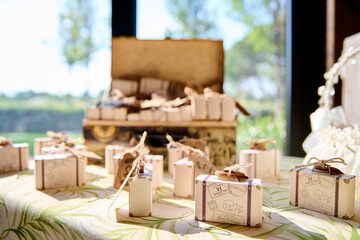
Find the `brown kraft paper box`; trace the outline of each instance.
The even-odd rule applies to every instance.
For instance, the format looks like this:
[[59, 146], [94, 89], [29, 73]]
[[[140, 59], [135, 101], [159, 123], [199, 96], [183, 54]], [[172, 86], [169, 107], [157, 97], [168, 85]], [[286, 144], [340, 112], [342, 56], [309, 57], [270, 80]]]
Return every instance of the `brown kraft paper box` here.
[[29, 154], [29, 145], [26, 143], [21, 143], [19, 144], [13, 144], [10, 146], [0, 147], [0, 173], [18, 171], [27, 170], [28, 168]]

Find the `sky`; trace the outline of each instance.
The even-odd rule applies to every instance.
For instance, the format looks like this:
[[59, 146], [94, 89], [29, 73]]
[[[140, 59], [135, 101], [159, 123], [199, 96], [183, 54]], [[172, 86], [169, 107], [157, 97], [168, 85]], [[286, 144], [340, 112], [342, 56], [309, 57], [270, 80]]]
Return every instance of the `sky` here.
[[[96, 95], [99, 91], [109, 88], [111, 79], [110, 72], [111, 65], [110, 38], [111, 31], [110, 27], [111, 1], [95, 0], [99, 22], [98, 29], [98, 37], [106, 47], [101, 48], [95, 53], [88, 70], [81, 66], [76, 66], [71, 69], [67, 67], [61, 53], [58, 31], [58, 16], [61, 9], [61, 4], [65, 0], [0, 0], [0, 92], [9, 95], [13, 95], [21, 91], [32, 90], [38, 92], [47, 92], [57, 94], [63, 94], [70, 93], [76, 95], [81, 95], [88, 88], [91, 95]], [[142, 39], [164, 39], [166, 27], [176, 27], [176, 23], [167, 12], [165, 0], [138, 0], [137, 7], [137, 38]], [[224, 48], [228, 49], [245, 35], [245, 29], [229, 16], [229, 7], [224, 5], [222, 0], [211, 0], [210, 8], [216, 13], [219, 30], [219, 39], [224, 39]]]

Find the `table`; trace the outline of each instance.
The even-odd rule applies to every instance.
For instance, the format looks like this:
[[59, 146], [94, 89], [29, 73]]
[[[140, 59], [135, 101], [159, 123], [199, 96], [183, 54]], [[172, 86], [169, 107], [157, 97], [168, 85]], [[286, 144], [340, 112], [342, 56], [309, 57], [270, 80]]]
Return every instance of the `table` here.
[[282, 159], [280, 176], [274, 179], [264, 181], [263, 216], [264, 220], [261, 228], [254, 228], [225, 224], [194, 221], [194, 203], [191, 199], [175, 198], [172, 193], [173, 185], [170, 176], [166, 175], [166, 180], [162, 188], [156, 191], [153, 207], [153, 215], [149, 217], [138, 218], [134, 217], [128, 217], [128, 193], [124, 190], [120, 195], [117, 211], [108, 208], [116, 191], [112, 186], [113, 176], [107, 174], [104, 168], [93, 165], [87, 166], [88, 183], [84, 186], [73, 188], [58, 189], [38, 191], [34, 187], [33, 168], [28, 171], [0, 174], [0, 238], [11, 239], [170, 239], [234, 239], [247, 238], [292, 239], [360, 239], [360, 205], [358, 199], [356, 205], [356, 216], [350, 220], [345, 220], [325, 215], [289, 205], [289, 168], [301, 162], [300, 158], [286, 157]]

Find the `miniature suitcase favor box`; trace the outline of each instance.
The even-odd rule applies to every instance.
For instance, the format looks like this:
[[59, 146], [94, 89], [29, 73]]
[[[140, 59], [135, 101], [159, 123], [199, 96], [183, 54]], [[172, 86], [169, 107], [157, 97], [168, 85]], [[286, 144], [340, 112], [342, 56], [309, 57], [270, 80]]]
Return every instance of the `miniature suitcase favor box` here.
[[29, 153], [29, 145], [26, 143], [22, 143], [14, 144], [10, 141], [6, 140], [5, 138], [0, 136], [0, 173], [6, 172], [19, 171], [26, 170], [28, 169]]
[[112, 206], [120, 194], [120, 193], [127, 184], [129, 185], [129, 216], [132, 217], [150, 216], [152, 211], [152, 189], [153, 191], [152, 182], [152, 164], [145, 164], [145, 158], [149, 152], [148, 148], [146, 148], [144, 143], [146, 138], [147, 132], [144, 132], [138, 145], [133, 148], [132, 151], [136, 152], [137, 156], [132, 162], [128, 171], [124, 174], [119, 167], [116, 177], [118, 183], [120, 179], [123, 179], [119, 175], [125, 176], [113, 201], [110, 207]]
[[234, 224], [251, 227], [260, 227], [262, 223], [262, 209], [263, 187], [261, 179], [255, 179], [249, 178], [239, 170], [244, 168], [244, 165], [236, 165], [224, 169], [224, 171], [216, 171], [216, 175], [201, 175], [196, 178], [195, 183], [195, 220], [206, 221]]
[[48, 138], [35, 138], [34, 145], [34, 155], [40, 155], [43, 153], [41, 151], [43, 147], [50, 147], [58, 144], [65, 143], [66, 146], [72, 147], [75, 145], [74, 141], [73, 141], [69, 138], [67, 134], [59, 132], [58, 133], [51, 131], [47, 131]]
[[277, 149], [267, 149], [265, 144], [275, 144], [275, 141], [270, 139], [253, 139], [246, 142], [250, 144], [250, 148], [245, 150], [241, 150], [239, 156], [239, 164], [246, 163], [252, 163], [252, 167], [241, 169], [246, 175], [252, 178], [261, 178], [259, 179], [265, 178], [274, 177], [280, 174], [280, 151]]
[[36, 189], [44, 189], [57, 188], [70, 187], [84, 185], [86, 180], [85, 175], [85, 170], [87, 163], [87, 158], [103, 159], [91, 151], [90, 152], [83, 148], [83, 149], [70, 148], [63, 145], [63, 154], [51, 154], [41, 155], [35, 156], [35, 185]]
[[216, 169], [210, 162], [208, 158], [203, 151], [194, 148], [183, 144], [179, 142], [174, 141], [171, 136], [167, 135], [167, 138], [169, 142], [168, 149], [174, 148], [179, 150], [184, 153], [184, 158], [175, 162], [174, 165], [174, 195], [180, 197], [184, 197], [188, 198], [194, 196], [194, 181], [197, 176], [201, 174], [214, 174]]
[[[339, 169], [330, 166], [330, 164], [337, 163], [346, 164], [344, 160], [340, 158], [334, 158], [326, 160], [320, 160], [316, 158], [311, 158], [306, 165], [296, 166], [290, 173], [290, 204], [329, 215], [345, 219], [348, 219], [354, 216], [355, 210], [355, 193], [356, 177], [353, 175], [343, 174]], [[312, 166], [314, 168], [308, 168]]]

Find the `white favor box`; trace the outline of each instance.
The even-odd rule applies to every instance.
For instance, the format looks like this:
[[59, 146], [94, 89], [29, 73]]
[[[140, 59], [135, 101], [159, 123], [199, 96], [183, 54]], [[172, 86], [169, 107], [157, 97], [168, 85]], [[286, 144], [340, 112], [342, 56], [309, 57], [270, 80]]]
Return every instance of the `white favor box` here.
[[162, 187], [163, 173], [163, 156], [161, 155], [146, 155], [145, 158], [145, 162], [149, 164], [152, 164], [152, 188], [155, 189], [160, 188]]
[[277, 149], [257, 150], [251, 149], [248, 149], [240, 151], [240, 158], [239, 160], [240, 164], [245, 163], [251, 163], [252, 165], [246, 168], [241, 168], [241, 172], [245, 173], [245, 175], [251, 178], [261, 178], [259, 179], [265, 178], [272, 177], [276, 176], [280, 174], [280, 151]]
[[98, 108], [88, 108], [87, 111], [86, 115], [87, 119], [94, 120], [99, 120], [100, 118], [100, 109]]
[[167, 113], [165, 111], [161, 110], [155, 110], [153, 113], [154, 121], [165, 122], [167, 121]]
[[101, 108], [100, 111], [101, 111], [100, 115], [100, 119], [105, 120], [114, 120], [114, 108]]
[[206, 119], [207, 117], [207, 107], [206, 100], [204, 95], [196, 95], [198, 96], [193, 96], [191, 97], [191, 101], [192, 115], [193, 119], [197, 120]]
[[51, 146], [56, 143], [51, 139], [53, 138], [35, 138], [34, 143], [34, 155], [41, 155], [41, 149], [44, 147], [51, 147]]
[[118, 167], [118, 161], [113, 159], [113, 157], [122, 152], [125, 151], [126, 147], [125, 146], [113, 145], [107, 145], [105, 148], [105, 167], [110, 174], [116, 174]]
[[150, 166], [145, 166], [145, 173], [139, 174], [136, 178], [132, 177], [129, 178], [129, 216], [132, 217], [150, 216], [152, 211], [152, 173], [148, 170], [152, 167], [150, 163]]
[[115, 108], [114, 111], [114, 120], [123, 121], [125, 121], [127, 117], [127, 108]]
[[179, 149], [174, 147], [170, 147], [172, 148], [168, 149], [168, 172], [173, 175], [174, 171], [174, 163], [182, 159], [183, 157], [183, 152]]
[[181, 121], [180, 109], [178, 108], [169, 108], [171, 109], [167, 109], [167, 118], [169, 122], [177, 122]]
[[64, 154], [65, 152], [65, 150], [61, 148], [53, 147], [44, 147], [42, 148], [41, 149], [41, 155], [57, 154]]
[[35, 156], [35, 185], [36, 189], [42, 189], [59, 188], [75, 186], [79, 186], [85, 184], [85, 169], [87, 162], [87, 157], [77, 157], [72, 154], [53, 154], [51, 155], [43, 155]]
[[151, 121], [155, 120], [153, 118], [153, 114], [152, 110], [141, 110], [139, 114], [140, 114], [140, 120], [143, 121]]
[[29, 153], [29, 145], [26, 143], [20, 143], [18, 144], [12, 144], [11, 146], [1, 147], [0, 148], [0, 173], [26, 170], [28, 169]]
[[192, 121], [192, 110], [191, 105], [185, 105], [180, 107], [180, 113], [181, 121]]
[[221, 117], [221, 105], [222, 101], [220, 97], [221, 96], [210, 96], [208, 97], [207, 98], [207, 108], [208, 118], [212, 120], [219, 120]]
[[235, 101], [232, 97], [228, 96], [227, 96], [223, 98], [222, 103], [222, 120], [225, 121], [234, 121], [235, 119], [235, 110], [236, 106]]
[[194, 163], [186, 158], [184, 158], [174, 163], [174, 195], [178, 197], [182, 197], [189, 198], [194, 196]]
[[227, 181], [219, 180], [217, 176], [213, 175], [199, 175], [195, 181], [195, 220], [234, 224], [252, 227], [260, 227], [262, 223], [262, 210], [263, 186], [260, 179], [247, 179], [243, 181]]
[[336, 175], [331, 175], [327, 172], [314, 171], [310, 168], [300, 168], [296, 169], [292, 169], [290, 173], [290, 204], [297, 206], [302, 207], [325, 214], [345, 219], [348, 219], [354, 216], [355, 212], [355, 189], [356, 177], [353, 175], [342, 174]]
[[138, 113], [128, 113], [127, 118], [128, 121], [140, 121], [140, 114]]

